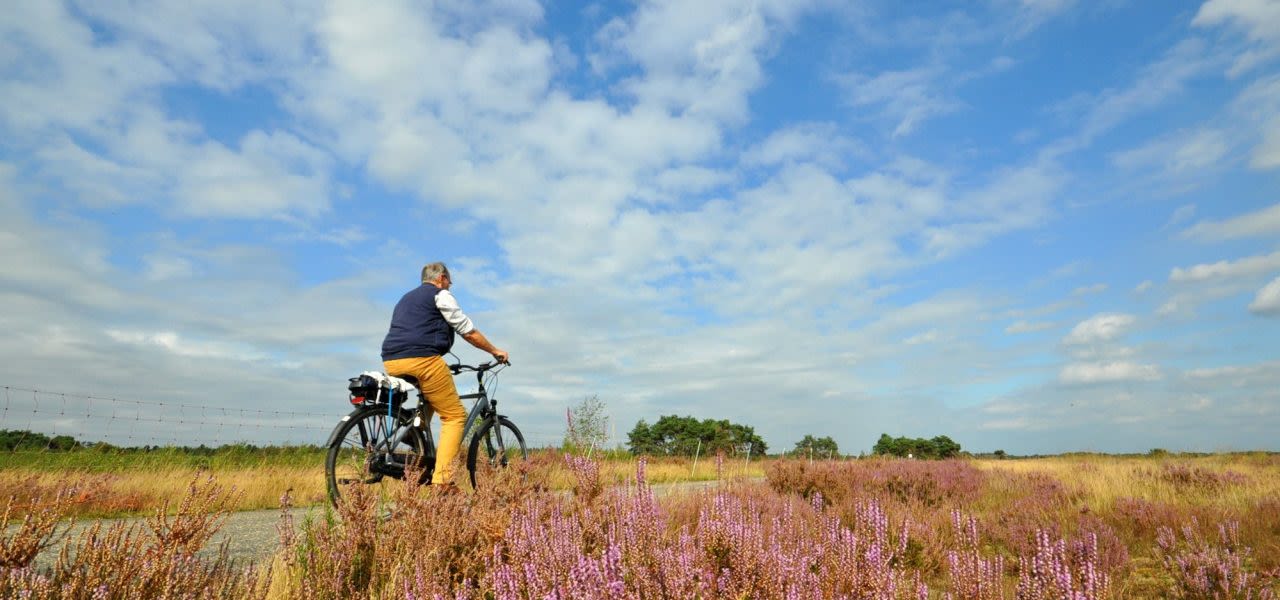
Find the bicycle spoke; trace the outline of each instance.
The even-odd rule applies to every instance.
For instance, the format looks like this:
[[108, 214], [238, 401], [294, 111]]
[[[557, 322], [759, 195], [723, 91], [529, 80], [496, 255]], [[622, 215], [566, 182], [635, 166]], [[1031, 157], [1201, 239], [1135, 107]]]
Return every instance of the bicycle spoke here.
[[527, 452], [522, 435], [512, 422], [504, 417], [498, 417], [480, 426], [480, 430], [472, 441], [468, 452], [467, 465], [473, 487], [482, 487], [481, 481], [492, 477], [496, 470], [505, 468], [515, 462], [527, 458]]
[[330, 448], [326, 458], [326, 472], [331, 500], [335, 502], [353, 486], [371, 486], [375, 496], [386, 499], [390, 494], [394, 483], [404, 478], [407, 469], [417, 465], [424, 465], [423, 456], [428, 450], [422, 431], [410, 428], [396, 447], [389, 447], [388, 433], [412, 422], [405, 412], [393, 420], [388, 419], [384, 407], [378, 407], [352, 413], [349, 423], [339, 431], [339, 437]]

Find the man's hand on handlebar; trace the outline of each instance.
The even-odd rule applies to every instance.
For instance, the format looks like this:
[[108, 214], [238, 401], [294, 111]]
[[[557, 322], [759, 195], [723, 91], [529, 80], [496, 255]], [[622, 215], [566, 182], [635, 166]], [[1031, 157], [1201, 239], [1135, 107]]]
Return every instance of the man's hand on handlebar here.
[[510, 364], [509, 353], [504, 350], [498, 349], [496, 348], [491, 351], [492, 356], [501, 364]]

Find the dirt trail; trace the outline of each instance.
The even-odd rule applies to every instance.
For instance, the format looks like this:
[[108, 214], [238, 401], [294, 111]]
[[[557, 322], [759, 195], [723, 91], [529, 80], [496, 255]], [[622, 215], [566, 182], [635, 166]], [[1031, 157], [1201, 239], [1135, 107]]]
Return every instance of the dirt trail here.
[[[228, 546], [230, 556], [239, 564], [255, 564], [271, 557], [279, 545], [278, 525], [282, 517], [282, 511], [278, 509], [268, 510], [236, 512], [229, 515], [220, 530], [201, 553], [207, 557], [216, 554], [217, 548], [226, 540], [230, 540]], [[718, 482], [712, 481], [699, 481], [652, 485], [656, 496], [694, 491], [713, 486]], [[105, 527], [119, 521], [132, 522], [145, 521], [143, 517], [122, 519], [105, 519], [78, 523], [68, 531], [65, 527], [60, 529], [58, 535], [68, 534], [65, 539], [75, 540], [83, 530], [98, 522]], [[320, 518], [324, 512], [322, 506], [292, 508], [289, 512], [296, 527], [300, 527], [305, 518]], [[51, 567], [63, 543], [57, 543], [37, 557], [36, 564], [39, 569]]]

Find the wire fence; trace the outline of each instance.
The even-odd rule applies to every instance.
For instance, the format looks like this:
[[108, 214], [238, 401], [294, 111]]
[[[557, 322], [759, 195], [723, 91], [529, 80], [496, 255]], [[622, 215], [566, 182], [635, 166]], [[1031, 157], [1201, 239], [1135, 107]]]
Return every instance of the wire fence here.
[[[337, 404], [332, 410], [312, 412], [229, 407], [99, 396], [4, 386], [0, 403], [0, 429], [13, 432], [5, 445], [10, 451], [29, 451], [36, 435], [52, 440], [64, 435], [86, 446], [105, 443], [121, 447], [217, 447], [233, 445], [274, 446], [319, 446], [325, 443], [329, 434], [347, 411]], [[531, 447], [559, 446], [564, 433], [520, 427]], [[45, 445], [44, 450], [57, 450], [58, 444]], [[34, 439], [22, 440], [22, 435], [29, 435]]]

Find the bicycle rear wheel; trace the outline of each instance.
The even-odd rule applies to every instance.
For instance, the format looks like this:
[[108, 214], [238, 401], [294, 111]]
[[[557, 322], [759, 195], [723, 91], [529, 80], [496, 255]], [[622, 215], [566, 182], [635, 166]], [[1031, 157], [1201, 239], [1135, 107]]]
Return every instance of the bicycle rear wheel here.
[[402, 409], [396, 412], [393, 420], [389, 419], [387, 407], [375, 405], [358, 409], [344, 418], [345, 422], [336, 429], [331, 439], [326, 457], [325, 470], [330, 501], [336, 506], [343, 495], [350, 492], [352, 486], [367, 486], [381, 499], [386, 499], [394, 482], [404, 479], [406, 468], [418, 468], [421, 473], [418, 483], [429, 480], [434, 462], [430, 447], [419, 428], [410, 428], [403, 440], [390, 449], [385, 441], [398, 427], [413, 423], [413, 411]]
[[528, 455], [526, 444], [522, 434], [516, 426], [506, 417], [496, 417], [485, 422], [471, 439], [467, 459], [467, 466], [473, 488], [479, 489], [481, 483], [492, 478], [495, 470], [507, 467], [526, 459]]

